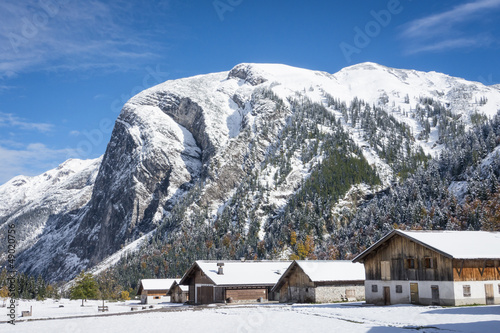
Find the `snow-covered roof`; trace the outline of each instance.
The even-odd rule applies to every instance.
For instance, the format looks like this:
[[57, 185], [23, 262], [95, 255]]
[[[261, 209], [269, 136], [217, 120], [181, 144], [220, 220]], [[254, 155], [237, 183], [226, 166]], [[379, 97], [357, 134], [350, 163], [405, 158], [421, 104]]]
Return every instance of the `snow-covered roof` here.
[[189, 286], [187, 285], [181, 285], [177, 282], [180, 282], [176, 280], [171, 286], [168, 291], [167, 294], [167, 295], [171, 295], [173, 291], [173, 290], [177, 285], [181, 290], [183, 292], [188, 292], [189, 290]]
[[[267, 285], [271, 286], [275, 284], [290, 265], [291, 261], [204, 261], [196, 261], [190, 269], [186, 273], [179, 284], [184, 284], [194, 270], [199, 267], [207, 277], [216, 285], [222, 286], [239, 285]], [[217, 263], [223, 263], [223, 275], [218, 274], [218, 268]]]
[[295, 261], [297, 264], [311, 280], [313, 282], [336, 281], [354, 281], [365, 280], [365, 272], [364, 265], [347, 260], [298, 260], [300, 261]]
[[289, 267], [276, 284], [273, 290], [279, 289], [287, 277], [296, 266], [300, 267], [312, 282], [330, 282], [353, 281], [365, 281], [365, 272], [364, 265], [360, 263], [356, 263], [346, 260], [295, 260]]
[[474, 231], [400, 231], [401, 233], [441, 252], [457, 259], [496, 259], [500, 258], [500, 232]]
[[145, 290], [169, 290], [172, 285], [174, 282], [180, 280], [178, 279], [142, 279], [140, 283], [141, 284], [139, 288], [140, 288], [141, 291], [141, 288]]
[[179, 281], [175, 281], [172, 285], [168, 291], [167, 294], [168, 295], [172, 294], [173, 288], [179, 286], [183, 292], [188, 292], [189, 290], [189, 286], [183, 284], [179, 284]]
[[388, 239], [397, 234], [409, 238], [418, 243], [426, 247], [436, 251], [450, 258], [459, 259], [500, 259], [500, 232], [474, 231], [411, 231], [393, 230], [354, 259], [353, 262], [362, 261], [365, 256], [373, 250], [377, 248]]

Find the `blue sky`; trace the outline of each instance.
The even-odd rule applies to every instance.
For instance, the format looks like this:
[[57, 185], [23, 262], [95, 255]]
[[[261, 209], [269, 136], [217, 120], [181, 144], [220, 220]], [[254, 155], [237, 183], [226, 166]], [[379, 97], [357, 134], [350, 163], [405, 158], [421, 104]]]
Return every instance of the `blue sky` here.
[[500, 0], [437, 1], [423, 0], [318, 1], [204, 0], [191, 1], [169, 0], [160, 1], [48, 0], [19, 1], [3, 0], [0, 4], [0, 148], [0, 185], [17, 174], [36, 175], [56, 166], [68, 158], [96, 158], [104, 153], [115, 120], [124, 102], [137, 92], [166, 80], [206, 73], [229, 70], [238, 63], [247, 62], [281, 63], [333, 73], [347, 66], [366, 61], [376, 62], [391, 67], [440, 72], [488, 84], [500, 84]]

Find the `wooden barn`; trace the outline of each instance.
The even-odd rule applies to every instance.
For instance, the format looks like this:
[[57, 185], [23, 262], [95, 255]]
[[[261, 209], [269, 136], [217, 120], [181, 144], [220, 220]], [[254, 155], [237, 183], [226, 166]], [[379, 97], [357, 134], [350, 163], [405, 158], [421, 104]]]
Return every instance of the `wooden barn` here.
[[139, 287], [137, 295], [141, 295], [141, 304], [156, 304], [166, 302], [170, 302], [170, 296], [167, 296], [167, 293], [171, 286], [177, 279], [142, 279], [139, 284]]
[[270, 291], [291, 263], [288, 261], [196, 261], [184, 275], [179, 284], [189, 286], [189, 297], [190, 303], [197, 304], [203, 304], [232, 302], [236, 303], [249, 302], [266, 302], [270, 300], [275, 300], [275, 295]]
[[352, 263], [351, 261], [331, 260], [320, 261], [320, 260], [298, 260], [293, 262], [280, 278], [274, 287], [273, 291], [279, 292], [279, 302], [308, 303], [326, 303], [346, 301], [364, 300], [364, 284], [365, 274], [363, 265], [359, 263]]
[[184, 303], [188, 301], [189, 299], [189, 287], [185, 285], [179, 285], [175, 280], [174, 282], [167, 293], [167, 296], [170, 296], [172, 304], [173, 303]]
[[472, 304], [500, 304], [500, 233], [480, 231], [407, 231], [393, 230], [369, 248], [355, 258], [354, 262], [364, 263], [366, 276], [365, 287], [365, 302], [375, 304], [390, 304], [409, 303], [427, 305], [447, 305], [454, 306]]

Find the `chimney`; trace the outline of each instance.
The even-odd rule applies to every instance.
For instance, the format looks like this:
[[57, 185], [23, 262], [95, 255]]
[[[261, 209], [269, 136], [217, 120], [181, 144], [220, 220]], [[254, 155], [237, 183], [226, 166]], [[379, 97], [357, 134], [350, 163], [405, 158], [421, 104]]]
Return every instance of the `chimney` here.
[[218, 270], [218, 275], [224, 275], [223, 270], [224, 263], [223, 262], [219, 262], [218, 264], [217, 262]]

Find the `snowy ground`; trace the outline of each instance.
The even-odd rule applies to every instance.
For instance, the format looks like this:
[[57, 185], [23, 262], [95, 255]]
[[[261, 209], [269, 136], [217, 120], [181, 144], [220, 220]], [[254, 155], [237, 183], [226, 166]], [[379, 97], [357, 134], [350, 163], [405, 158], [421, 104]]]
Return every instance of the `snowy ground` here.
[[[29, 305], [33, 305], [33, 321], [17, 321], [15, 326], [4, 323], [0, 324], [1, 333], [14, 332], [35, 332], [39, 333], [66, 332], [78, 333], [89, 332], [180, 332], [201, 331], [205, 333], [216, 332], [294, 332], [298, 331], [309, 332], [367, 332], [371, 333], [420, 332], [432, 333], [445, 332], [478, 332], [483, 333], [500, 332], [500, 306], [486, 306], [450, 308], [401, 305], [382, 307], [364, 306], [360, 303], [302, 305], [298, 304], [289, 305], [277, 304], [241, 306], [236, 305], [224, 306], [195, 307], [164, 304], [158, 305], [152, 310], [133, 312], [129, 308], [138, 305], [137, 301], [116, 303], [108, 303], [111, 315], [97, 316], [97, 301], [88, 302], [84, 308], [76, 301], [62, 300], [63, 308], [53, 301], [37, 302], [21, 302], [20, 310], [29, 309]], [[72, 316], [88, 316], [76, 318]]]
[[[140, 300], [134, 300], [123, 302], [104, 302], [109, 311], [104, 313], [98, 311], [98, 306], [102, 306], [102, 301], [90, 300], [84, 303], [83, 308], [81, 300], [76, 300], [62, 299], [58, 301], [49, 299], [44, 301], [25, 301], [21, 300], [18, 309], [19, 317], [22, 311], [29, 311], [32, 307], [32, 317], [18, 318], [19, 323], [25, 320], [40, 319], [52, 319], [56, 318], [106, 315], [131, 312], [133, 307], [135, 311], [143, 311], [143, 307], [146, 306], [146, 310], [153, 310], [168, 307], [178, 307], [182, 304], [168, 303], [153, 305], [152, 309], [147, 305], [140, 304]], [[6, 321], [5, 317], [2, 315], [0, 322]], [[2, 313], [8, 311], [4, 308], [0, 309]]]

